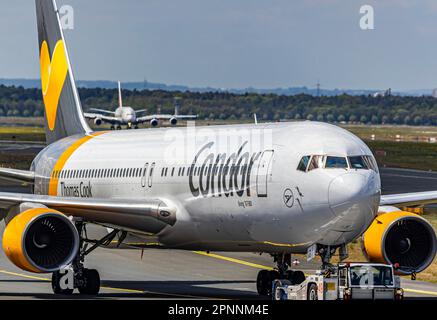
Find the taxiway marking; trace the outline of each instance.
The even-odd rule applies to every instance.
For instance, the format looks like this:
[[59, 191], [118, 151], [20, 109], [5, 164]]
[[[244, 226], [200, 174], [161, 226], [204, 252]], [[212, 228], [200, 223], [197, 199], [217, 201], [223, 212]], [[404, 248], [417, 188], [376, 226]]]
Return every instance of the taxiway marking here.
[[[162, 292], [157, 292], [151, 291], [120, 288], [104, 286], [101, 286], [102, 289], [127, 293], [146, 294], [152, 294], [168, 296], [184, 298], [197, 299], [213, 299], [224, 300], [226, 299], [211, 297], [207, 297], [197, 296], [191, 295], [177, 294]], [[28, 275], [20, 273], [13, 272], [5, 270], [0, 270], [0, 273], [29, 279], [50, 282], [51, 280], [50, 278]]]
[[259, 269], [274, 270], [274, 268], [258, 264], [253, 263], [246, 261], [234, 258], [224, 256], [216, 254], [204, 252], [205, 251], [191, 251], [197, 254], [209, 257], [223, 260], [251, 267]]

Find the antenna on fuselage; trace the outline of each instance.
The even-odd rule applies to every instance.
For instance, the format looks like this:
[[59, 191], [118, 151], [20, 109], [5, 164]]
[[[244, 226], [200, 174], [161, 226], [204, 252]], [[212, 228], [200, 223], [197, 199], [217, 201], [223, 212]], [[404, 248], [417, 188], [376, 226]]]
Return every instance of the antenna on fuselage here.
[[255, 112], [254, 115], [254, 122], [256, 126], [258, 123], [257, 116]]

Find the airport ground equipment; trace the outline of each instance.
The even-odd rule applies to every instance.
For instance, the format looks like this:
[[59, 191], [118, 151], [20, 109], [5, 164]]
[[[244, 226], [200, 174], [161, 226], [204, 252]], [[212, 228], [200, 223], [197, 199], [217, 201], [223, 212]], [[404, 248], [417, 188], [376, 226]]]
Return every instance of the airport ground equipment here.
[[317, 271], [315, 274], [307, 275], [302, 283], [293, 283], [291, 279], [281, 279], [273, 281], [272, 286], [272, 300], [356, 300], [360, 299], [375, 300], [399, 300], [403, 299], [403, 290], [400, 284], [400, 277], [395, 275], [395, 271], [393, 265], [374, 263], [340, 263], [334, 268], [335, 272], [331, 274], [327, 272]]

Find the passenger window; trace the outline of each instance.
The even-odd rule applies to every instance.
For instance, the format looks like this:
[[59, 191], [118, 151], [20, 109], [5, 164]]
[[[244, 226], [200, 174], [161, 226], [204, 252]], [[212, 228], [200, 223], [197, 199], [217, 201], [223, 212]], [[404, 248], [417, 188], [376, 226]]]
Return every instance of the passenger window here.
[[319, 168], [323, 168], [324, 162], [324, 158], [326, 157], [318, 155], [313, 155], [315, 156], [312, 156], [310, 163], [308, 167], [308, 171], [310, 171]]
[[368, 169], [368, 165], [367, 165], [365, 160], [364, 157], [360, 156], [352, 156], [354, 157], [349, 157], [350, 167], [353, 169]]
[[328, 156], [327, 155], [325, 168], [343, 168], [347, 169], [348, 167], [347, 161], [345, 157], [338, 157]]
[[301, 171], [306, 172], [306, 170], [308, 166], [310, 160], [310, 156], [303, 156], [298, 165], [297, 170]]

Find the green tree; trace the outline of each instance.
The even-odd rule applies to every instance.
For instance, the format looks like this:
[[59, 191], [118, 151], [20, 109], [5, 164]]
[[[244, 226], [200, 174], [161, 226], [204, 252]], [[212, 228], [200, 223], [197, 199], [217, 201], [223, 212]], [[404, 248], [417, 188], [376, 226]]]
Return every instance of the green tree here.
[[328, 114], [327, 117], [327, 122], [331, 123], [335, 121], [335, 118], [333, 114]]

